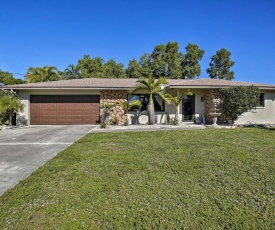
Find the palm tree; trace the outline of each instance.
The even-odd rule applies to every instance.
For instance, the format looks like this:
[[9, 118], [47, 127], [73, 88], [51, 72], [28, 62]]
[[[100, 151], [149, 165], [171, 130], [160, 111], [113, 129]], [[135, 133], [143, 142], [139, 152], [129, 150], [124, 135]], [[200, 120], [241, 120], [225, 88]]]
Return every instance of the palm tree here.
[[21, 102], [21, 101], [17, 95], [13, 92], [3, 94], [0, 98], [0, 113], [4, 113], [8, 114], [10, 123], [9, 121], [10, 127], [12, 124], [12, 118], [13, 114], [19, 111], [23, 111], [23, 105]]
[[56, 81], [61, 79], [60, 75], [58, 74], [58, 70], [56, 67], [52, 66], [45, 66], [43, 67], [30, 67], [28, 70], [26, 75], [25, 76], [26, 79], [29, 83], [42, 82]]
[[152, 75], [148, 74], [148, 78], [142, 78], [138, 80], [137, 81], [138, 84], [136, 86], [132, 91], [132, 93], [133, 93], [140, 90], [144, 90], [148, 92], [149, 92], [149, 101], [147, 106], [149, 118], [149, 125], [154, 125], [155, 123], [155, 112], [154, 107], [153, 94], [156, 94], [160, 96], [166, 101], [162, 92], [161, 85], [163, 84], [167, 84], [167, 80], [161, 77], [155, 81], [155, 79]]
[[75, 66], [72, 64], [71, 64], [65, 69], [64, 73], [65, 71], [65, 80], [70, 79], [77, 79], [81, 78], [80, 69], [76, 66]]
[[126, 101], [120, 102], [118, 103], [122, 108], [124, 112], [123, 116], [124, 114], [126, 117], [126, 125], [128, 125], [128, 111], [132, 109], [134, 107], [136, 107], [140, 109], [141, 107], [141, 101], [137, 100], [133, 100], [133, 101], [129, 103]]
[[179, 123], [179, 117], [178, 110], [179, 106], [186, 95], [187, 96], [191, 96], [192, 94], [191, 92], [187, 92], [185, 93], [180, 95], [179, 97], [170, 95], [171, 94], [166, 93], [164, 96], [166, 99], [168, 101], [174, 105], [175, 105], [176, 111], [173, 123], [174, 125], [178, 125]]

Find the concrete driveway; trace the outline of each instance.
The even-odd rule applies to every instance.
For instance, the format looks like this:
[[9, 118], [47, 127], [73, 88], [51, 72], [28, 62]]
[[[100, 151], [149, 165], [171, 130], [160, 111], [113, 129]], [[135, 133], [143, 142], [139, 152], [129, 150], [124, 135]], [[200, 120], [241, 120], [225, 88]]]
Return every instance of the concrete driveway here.
[[90, 125], [91, 126], [31, 126], [6, 130], [0, 130], [0, 196], [8, 189], [13, 187], [20, 181], [28, 176], [35, 170], [73, 143], [88, 132], [95, 127]]

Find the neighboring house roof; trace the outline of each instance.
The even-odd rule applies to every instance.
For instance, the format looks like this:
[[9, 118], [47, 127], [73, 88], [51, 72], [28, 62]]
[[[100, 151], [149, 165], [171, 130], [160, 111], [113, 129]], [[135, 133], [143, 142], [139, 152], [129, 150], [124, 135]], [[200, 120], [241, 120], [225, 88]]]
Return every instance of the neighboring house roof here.
[[[2, 86], [1, 89], [117, 89], [124, 89], [126, 90], [135, 87], [137, 79], [129, 78], [86, 78], [84, 79], [65, 80], [48, 82], [30, 83], [14, 85]], [[254, 85], [262, 89], [270, 89], [275, 90], [275, 85], [269, 84], [263, 84], [247, 82], [242, 82], [223, 80], [207, 78], [203, 78], [201, 79], [194, 79], [190, 80], [178, 79], [167, 79], [168, 83], [166, 87], [169, 88], [206, 88], [226, 88], [236, 86], [245, 86]]]

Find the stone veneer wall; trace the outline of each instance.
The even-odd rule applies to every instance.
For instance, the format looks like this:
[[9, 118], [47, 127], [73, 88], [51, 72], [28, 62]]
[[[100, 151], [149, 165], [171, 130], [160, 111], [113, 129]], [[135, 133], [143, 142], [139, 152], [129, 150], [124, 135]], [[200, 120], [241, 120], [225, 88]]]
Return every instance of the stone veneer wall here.
[[[205, 102], [205, 111], [204, 116], [205, 114], [205, 120], [206, 124], [212, 124], [213, 122], [213, 118], [208, 114], [211, 113], [214, 107], [214, 103], [216, 99], [217, 102], [221, 97], [220, 93], [219, 93], [218, 89], [208, 89], [210, 90], [205, 90], [204, 94]], [[223, 115], [222, 115], [218, 117], [218, 123], [224, 123], [224, 119]], [[218, 112], [221, 112], [221, 109], [220, 105], [218, 105], [217, 108], [220, 109]]]
[[[100, 93], [100, 104], [116, 104], [119, 102], [127, 102], [127, 91], [125, 90], [101, 90]], [[111, 114], [110, 119], [115, 118], [117, 119], [119, 125], [125, 125], [127, 122], [127, 116], [128, 115], [124, 114], [124, 111], [120, 105], [115, 105]]]

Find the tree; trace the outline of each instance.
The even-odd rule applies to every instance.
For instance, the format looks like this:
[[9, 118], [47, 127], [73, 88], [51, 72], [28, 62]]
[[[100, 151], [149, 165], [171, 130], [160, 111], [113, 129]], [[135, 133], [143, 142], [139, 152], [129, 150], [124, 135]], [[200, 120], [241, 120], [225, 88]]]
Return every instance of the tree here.
[[150, 67], [152, 71], [152, 75], [157, 78], [164, 77], [165, 78], [167, 65], [165, 59], [166, 53], [166, 46], [162, 44], [155, 46], [153, 51], [150, 56], [151, 58]]
[[152, 60], [151, 55], [148, 53], [146, 53], [140, 57], [140, 59], [139, 64], [141, 68], [140, 70], [142, 77], [146, 77], [150, 74], [152, 74], [151, 64]]
[[14, 78], [13, 74], [8, 72], [2, 71], [0, 68], [0, 83], [4, 83], [2, 84], [7, 85], [21, 84], [25, 83], [25, 81], [21, 79]]
[[9, 121], [10, 127], [12, 124], [12, 117], [14, 113], [21, 111], [23, 111], [23, 105], [21, 102], [21, 101], [15, 92], [5, 91], [1, 92], [0, 99], [0, 113], [6, 113], [9, 117]]
[[179, 46], [177, 42], [168, 42], [166, 46], [165, 53], [166, 72], [165, 73], [166, 78], [173, 78], [177, 79], [181, 78], [182, 75], [181, 64], [182, 53], [180, 52], [179, 51]]
[[186, 96], [193, 95], [193, 93], [189, 92], [185, 92], [187, 93], [181, 94], [178, 98], [177, 96], [173, 96], [167, 93], [164, 95], [166, 99], [169, 103], [171, 103], [175, 106], [176, 110], [176, 111], [173, 123], [174, 125], [178, 125], [179, 123], [179, 115], [178, 110], [179, 106], [184, 98]]
[[100, 57], [90, 58], [90, 56], [85, 54], [83, 58], [78, 60], [77, 68], [81, 71], [81, 78], [97, 78], [104, 77], [104, 70], [103, 68], [104, 62], [103, 58]]
[[184, 54], [182, 60], [181, 64], [182, 68], [182, 78], [185, 79], [193, 79], [197, 76], [200, 76], [201, 72], [201, 67], [199, 63], [200, 62], [203, 56], [205, 51], [199, 48], [199, 46], [195, 44], [188, 43], [188, 44], [185, 49], [186, 49], [186, 54]]
[[191, 79], [195, 77], [200, 75], [201, 69], [199, 62], [202, 58], [205, 50], [200, 49], [198, 45], [189, 43], [186, 47], [187, 54], [183, 54], [179, 50], [179, 46], [177, 42], [168, 42], [166, 45], [162, 44], [155, 46], [151, 54], [145, 53], [140, 59], [140, 63], [142, 76], [147, 76], [148, 72], [157, 78], [162, 77], [180, 79], [180, 78]]
[[247, 112], [256, 107], [259, 102], [260, 94], [260, 92], [258, 88], [252, 85], [250, 86], [240, 86], [224, 89], [220, 89], [219, 91], [221, 95], [221, 106], [223, 115], [228, 119], [231, 119], [233, 122], [237, 120], [239, 116], [245, 112]]
[[74, 66], [73, 64], [70, 64], [64, 71], [63, 79], [67, 80], [70, 79], [77, 79], [81, 78], [80, 68], [79, 70], [78, 66]]
[[163, 93], [163, 89], [162, 91], [161, 86], [163, 84], [167, 84], [167, 80], [163, 78], [162, 77], [156, 80], [155, 79], [152, 75], [148, 74], [147, 78], [142, 78], [138, 80], [137, 81], [138, 84], [136, 86], [132, 91], [132, 93], [141, 90], [147, 91], [149, 94], [149, 101], [147, 106], [149, 119], [149, 125], [154, 125], [155, 123], [155, 114], [154, 107], [153, 94], [157, 94], [163, 98], [165, 100]]
[[114, 59], [110, 59], [105, 63], [103, 67], [104, 71], [104, 77], [109, 78], [124, 78], [125, 76], [125, 70], [123, 69], [124, 65], [121, 63], [116, 63]]
[[25, 76], [26, 81], [30, 82], [28, 83], [45, 82], [61, 80], [61, 76], [59, 75], [57, 67], [51, 66], [45, 66], [43, 67], [30, 67], [27, 71], [26, 75]]
[[131, 59], [133, 60], [130, 60], [128, 64], [128, 68], [126, 70], [126, 77], [129, 78], [140, 78], [142, 76], [141, 73], [141, 68], [139, 64], [136, 59]]
[[224, 48], [222, 48], [216, 52], [216, 54], [211, 57], [211, 61], [209, 64], [209, 66], [211, 67], [207, 68], [207, 74], [208, 72], [210, 78], [219, 79], [231, 80], [234, 79], [234, 72], [232, 71], [230, 71], [230, 69], [234, 64], [235, 62], [230, 59], [231, 52], [230, 52]]

